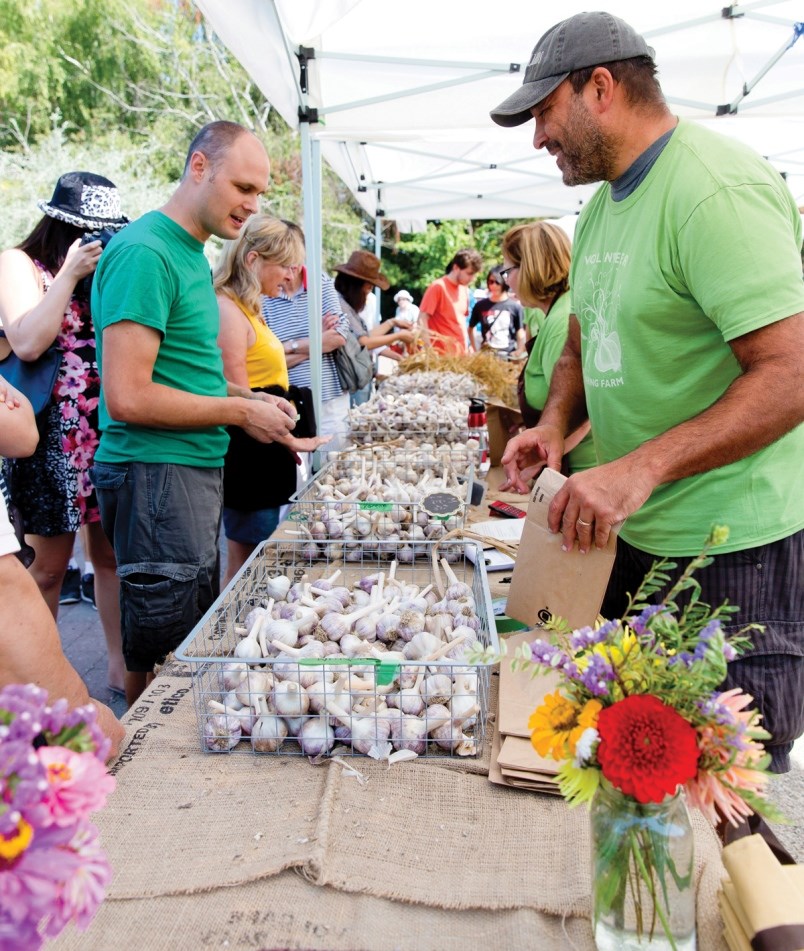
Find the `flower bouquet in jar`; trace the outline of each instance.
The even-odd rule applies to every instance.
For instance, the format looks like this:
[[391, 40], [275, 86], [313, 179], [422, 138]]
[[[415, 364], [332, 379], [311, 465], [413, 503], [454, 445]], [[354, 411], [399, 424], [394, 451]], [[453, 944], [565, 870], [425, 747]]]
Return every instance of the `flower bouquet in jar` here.
[[753, 699], [737, 690], [720, 690], [729, 662], [750, 646], [751, 625], [727, 636], [721, 622], [739, 608], [726, 604], [713, 608], [701, 601], [695, 571], [713, 562], [707, 551], [728, 538], [728, 529], [715, 527], [702, 550], [658, 603], [651, 603], [669, 583], [674, 562], [657, 561], [629, 602], [624, 617], [576, 630], [555, 619], [548, 624], [549, 637], [521, 646], [512, 663], [515, 670], [560, 671], [560, 685], [529, 717], [532, 744], [538, 753], [559, 763], [559, 789], [569, 804], [590, 803], [593, 856], [593, 919], [596, 943], [600, 949], [641, 948], [691, 949], [695, 947], [695, 899], [692, 832], [685, 802], [700, 809], [714, 825], [724, 821], [736, 824], [755, 811], [778, 819], [778, 814], [765, 797], [770, 759], [761, 743], [770, 735], [759, 725], [760, 715], [749, 707]]
[[64, 699], [50, 705], [46, 691], [30, 684], [8, 686], [0, 690], [0, 950], [5, 951], [34, 951], [42, 946], [45, 937], [56, 937], [71, 920], [80, 930], [87, 927], [103, 899], [111, 873], [105, 856], [99, 846], [97, 829], [89, 820], [89, 814], [102, 808], [116, 784], [104, 766], [110, 743], [95, 723], [95, 708], [91, 705], [70, 709]]

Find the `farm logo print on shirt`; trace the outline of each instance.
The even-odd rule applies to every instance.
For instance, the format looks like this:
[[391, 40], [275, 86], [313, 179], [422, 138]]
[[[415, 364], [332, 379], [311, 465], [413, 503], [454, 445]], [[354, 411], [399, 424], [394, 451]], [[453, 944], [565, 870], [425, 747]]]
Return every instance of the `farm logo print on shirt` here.
[[[619, 335], [614, 326], [619, 294], [613, 290], [598, 285], [593, 287], [590, 296], [583, 302], [580, 315], [586, 347], [584, 362], [585, 376], [585, 383], [594, 387], [615, 387], [624, 385], [622, 373], [622, 348]], [[590, 363], [600, 376], [591, 376], [588, 372], [591, 368]]]

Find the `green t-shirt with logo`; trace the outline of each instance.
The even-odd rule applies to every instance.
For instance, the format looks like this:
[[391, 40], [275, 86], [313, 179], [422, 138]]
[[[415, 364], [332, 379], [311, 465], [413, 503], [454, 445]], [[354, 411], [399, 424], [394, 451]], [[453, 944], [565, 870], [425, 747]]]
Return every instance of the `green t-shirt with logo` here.
[[[528, 403], [534, 410], [542, 410], [546, 402], [553, 370], [565, 345], [568, 329], [570, 309], [570, 293], [565, 293], [554, 301], [542, 325], [529, 356], [525, 371], [525, 395]], [[591, 434], [587, 435], [568, 455], [569, 468], [573, 472], [592, 467], [598, 463]]]
[[[112, 240], [102, 254], [92, 285], [92, 313], [96, 331], [98, 363], [103, 378], [102, 329], [126, 319], [158, 330], [161, 340], [153, 371], [153, 382], [198, 395], [225, 397], [227, 391], [221, 352], [218, 346], [219, 312], [203, 244], [161, 212], [153, 211], [130, 224]], [[155, 428], [111, 420], [102, 394], [99, 407], [101, 438], [95, 457], [99, 462], [122, 463], [133, 461], [177, 464], [209, 468], [222, 466], [229, 438], [224, 426], [180, 430]]]
[[[799, 252], [802, 238], [800, 216], [785, 182], [765, 160], [740, 143], [682, 120], [644, 181], [625, 200], [613, 202], [608, 183], [600, 187], [581, 214], [575, 234], [571, 275], [572, 308], [580, 323], [585, 395], [598, 457], [602, 463], [616, 459], [712, 406], [741, 372], [728, 341], [804, 310], [804, 293]], [[621, 534], [632, 545], [653, 554], [688, 555], [698, 552], [713, 522], [730, 526], [730, 538], [720, 551], [742, 550], [778, 540], [804, 528], [800, 491], [804, 442], [804, 426], [800, 426], [766, 448], [732, 464], [657, 487], [643, 506], [627, 519]]]

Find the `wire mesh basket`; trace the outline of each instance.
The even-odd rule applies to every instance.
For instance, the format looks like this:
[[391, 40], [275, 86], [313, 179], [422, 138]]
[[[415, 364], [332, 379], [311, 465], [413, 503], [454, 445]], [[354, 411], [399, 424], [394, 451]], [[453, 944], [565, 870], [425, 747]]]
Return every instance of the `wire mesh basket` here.
[[[435, 543], [422, 543], [413, 564], [387, 563], [377, 553], [363, 552], [359, 561], [343, 561], [341, 546], [327, 541], [312, 558], [304, 543], [267, 540], [255, 551], [207, 614], [179, 647], [175, 656], [190, 665], [200, 745], [206, 751], [271, 753], [281, 755], [370, 755], [382, 760], [396, 753], [409, 756], [474, 756], [482, 750], [488, 719], [490, 666], [467, 663], [461, 653], [471, 641], [499, 650], [488, 584], [481, 557], [476, 568], [463, 549], [459, 558], [449, 566]], [[332, 622], [338, 611], [322, 613], [303, 646], [293, 648], [283, 641], [268, 642], [283, 626], [265, 612], [271, 596], [285, 589], [286, 597], [272, 602], [281, 614], [291, 614], [314, 596], [331, 602], [348, 590], [355, 598], [342, 622]], [[410, 633], [422, 624], [410, 607], [398, 613], [397, 597], [427, 598], [429, 585], [442, 607], [453, 602], [451, 628], [439, 611], [421, 615], [428, 630]], [[247, 656], [242, 646], [257, 630], [260, 656]], [[368, 595], [368, 602], [355, 609], [358, 590]], [[383, 597], [389, 610], [376, 611]], [[334, 642], [321, 630], [340, 635]], [[360, 615], [370, 623], [360, 626]], [[369, 625], [376, 618], [374, 634]]]
[[469, 400], [449, 397], [436, 397], [431, 394], [410, 392], [395, 394], [378, 393], [368, 401], [349, 410], [349, 434], [352, 442], [358, 445], [369, 443], [386, 442], [402, 438], [413, 438], [420, 443], [430, 443], [436, 446], [460, 444], [476, 438], [469, 424]]
[[463, 456], [460, 472], [453, 466], [449, 455], [418, 449], [390, 454], [344, 453], [336, 455], [291, 498], [292, 507], [288, 517], [311, 543], [330, 539], [337, 540], [348, 550], [375, 552], [390, 559], [395, 557], [404, 562], [412, 560], [414, 542], [438, 541], [449, 532], [464, 526], [472, 496], [474, 465]]

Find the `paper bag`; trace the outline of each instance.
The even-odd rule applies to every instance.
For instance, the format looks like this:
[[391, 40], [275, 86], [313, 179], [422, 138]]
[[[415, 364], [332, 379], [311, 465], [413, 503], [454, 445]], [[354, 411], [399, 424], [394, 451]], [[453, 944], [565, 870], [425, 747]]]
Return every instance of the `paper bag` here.
[[553, 469], [543, 469], [533, 488], [510, 587], [506, 611], [508, 616], [531, 626], [543, 623], [556, 616], [566, 619], [573, 628], [594, 624], [600, 609], [612, 568], [616, 549], [616, 538], [614, 532], [610, 534], [606, 549], [600, 550], [593, 546], [582, 556], [576, 545], [571, 552], [561, 551], [562, 535], [551, 533], [546, 522], [550, 502], [567, 479]]
[[487, 424], [489, 445], [489, 460], [492, 467], [499, 466], [507, 443], [512, 436], [519, 432], [523, 424], [522, 415], [519, 410], [495, 401], [487, 400], [486, 405]]

